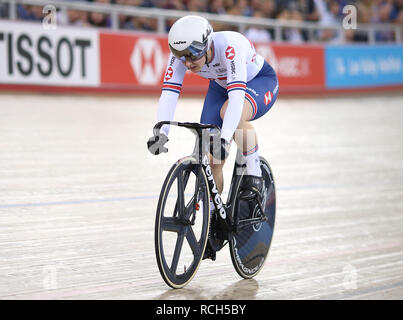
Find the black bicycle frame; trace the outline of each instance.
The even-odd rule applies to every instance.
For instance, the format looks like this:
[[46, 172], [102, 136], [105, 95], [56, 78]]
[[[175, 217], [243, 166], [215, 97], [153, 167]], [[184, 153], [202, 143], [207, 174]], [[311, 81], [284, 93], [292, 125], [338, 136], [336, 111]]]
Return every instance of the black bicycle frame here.
[[[193, 199], [197, 199], [200, 182], [201, 170], [203, 170], [208, 180], [208, 186], [213, 203], [217, 213], [220, 218], [227, 227], [227, 231], [238, 231], [238, 218], [236, 214], [232, 217], [229, 213], [234, 212], [234, 207], [236, 195], [233, 189], [238, 183], [245, 169], [245, 165], [242, 160], [243, 159], [238, 149], [229, 192], [229, 197], [226, 204], [224, 203], [220, 194], [219, 194], [209, 161], [209, 153], [208, 148], [212, 134], [205, 129], [213, 129], [220, 130], [216, 125], [203, 125], [196, 123], [169, 121], [160, 121], [154, 127], [154, 135], [160, 135], [160, 128], [164, 125], [175, 125], [181, 127], [185, 127], [194, 133], [196, 137], [196, 141], [193, 153], [191, 156], [195, 158], [198, 162], [195, 193]], [[252, 224], [261, 221], [257, 218], [253, 218], [246, 221], [241, 221]], [[183, 218], [186, 220], [190, 218], [190, 214]], [[196, 209], [193, 205], [192, 214]]]
[[[213, 129], [220, 130], [216, 125], [203, 125], [196, 123], [169, 121], [160, 121], [154, 127], [154, 135], [156, 136], [160, 134], [160, 128], [164, 125], [174, 125], [187, 128], [194, 133], [196, 137], [196, 141], [193, 153], [191, 156], [195, 158], [199, 163], [198, 170], [199, 170], [203, 170], [208, 180], [208, 186], [216, 211], [221, 219], [228, 223], [228, 218], [227, 209], [218, 191], [216, 183], [214, 179], [211, 167], [209, 161], [209, 157], [208, 146], [210, 142], [210, 137], [212, 134], [205, 129]], [[203, 174], [199, 171], [198, 171], [196, 177], [196, 186], [199, 186], [200, 174]], [[197, 199], [198, 188], [195, 188], [194, 199]]]

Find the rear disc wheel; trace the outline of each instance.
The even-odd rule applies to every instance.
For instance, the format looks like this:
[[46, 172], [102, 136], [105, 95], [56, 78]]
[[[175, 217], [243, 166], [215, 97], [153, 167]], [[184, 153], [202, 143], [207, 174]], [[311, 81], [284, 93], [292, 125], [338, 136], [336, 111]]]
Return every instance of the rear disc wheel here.
[[[264, 184], [263, 193], [262, 206], [266, 220], [262, 222], [254, 223], [247, 223], [246, 220], [263, 217], [260, 208], [256, 200], [251, 200], [247, 201], [237, 199], [235, 207], [237, 211], [238, 219], [238, 226], [244, 225], [233, 236], [230, 242], [230, 253], [232, 262], [235, 269], [240, 276], [244, 278], [254, 278], [262, 268], [269, 251], [272, 240], [275, 222], [276, 206], [276, 196], [274, 180], [271, 169], [268, 163], [264, 158], [260, 157], [260, 162]], [[241, 190], [238, 187], [237, 194]]]

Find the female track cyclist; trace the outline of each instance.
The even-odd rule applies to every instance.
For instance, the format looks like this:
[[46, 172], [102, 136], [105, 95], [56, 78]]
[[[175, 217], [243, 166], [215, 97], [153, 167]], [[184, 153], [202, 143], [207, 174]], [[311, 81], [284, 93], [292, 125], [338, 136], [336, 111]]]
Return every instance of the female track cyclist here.
[[[229, 151], [230, 144], [233, 138], [244, 155], [247, 173], [242, 180], [242, 186], [245, 191], [244, 197], [252, 197], [254, 192], [261, 192], [263, 184], [260, 167], [258, 142], [255, 130], [251, 122], [263, 116], [272, 107], [278, 96], [279, 87], [276, 74], [272, 67], [256, 52], [252, 43], [240, 33], [231, 31], [213, 32], [213, 28], [205, 18], [198, 16], [191, 15], [180, 18], [172, 26], [168, 35], [168, 42], [171, 53], [169, 57], [161, 93], [157, 117], [158, 121], [173, 121], [176, 106], [186, 71], [188, 70], [210, 80], [208, 91], [205, 98], [200, 123], [205, 124], [214, 124], [221, 128], [220, 143], [210, 144], [210, 152], [214, 158], [222, 161], [210, 161], [215, 181], [219, 192], [223, 191], [223, 166]], [[164, 144], [168, 141], [169, 125], [161, 127], [161, 135], [150, 138], [147, 143], [150, 152], [154, 154], [168, 151]]]

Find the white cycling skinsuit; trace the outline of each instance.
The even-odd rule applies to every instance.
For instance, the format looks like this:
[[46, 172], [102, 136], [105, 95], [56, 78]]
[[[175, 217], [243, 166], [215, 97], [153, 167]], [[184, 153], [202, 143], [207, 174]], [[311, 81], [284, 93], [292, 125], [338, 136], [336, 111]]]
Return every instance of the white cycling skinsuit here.
[[[225, 90], [229, 101], [227, 109], [223, 121], [221, 131], [221, 137], [227, 141], [230, 141], [238, 125], [242, 112], [247, 84], [250, 80], [254, 79], [262, 68], [265, 62], [262, 56], [256, 53], [255, 49], [252, 43], [239, 33], [230, 31], [212, 32], [212, 59], [208, 64], [204, 64], [202, 68], [197, 74], [202, 77], [213, 81]], [[183, 62], [177, 58], [171, 53], [169, 57], [164, 79], [161, 95], [159, 101], [158, 116], [158, 121], [168, 120], [173, 120], [176, 106], [184, 78], [187, 69]], [[161, 130], [166, 136], [169, 132], [169, 126], [163, 126]]]

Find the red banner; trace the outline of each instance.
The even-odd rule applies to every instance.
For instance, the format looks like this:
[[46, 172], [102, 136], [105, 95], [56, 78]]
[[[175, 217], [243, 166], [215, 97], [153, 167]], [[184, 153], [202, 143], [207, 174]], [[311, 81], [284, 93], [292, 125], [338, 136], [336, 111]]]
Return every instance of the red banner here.
[[127, 86], [125, 85], [134, 86], [138, 85], [153, 86], [160, 85], [162, 77], [168, 57], [168, 53], [165, 49], [166, 38], [153, 36], [138, 36], [107, 33], [100, 33], [100, 48], [101, 70], [101, 85]]
[[256, 49], [273, 67], [276, 71], [278, 76], [281, 90], [298, 90], [306, 90], [307, 88], [316, 89], [325, 89], [324, 58], [324, 50], [322, 46], [306, 46], [270, 44], [256, 44]]
[[[134, 35], [127, 35], [108, 33], [100, 33], [100, 39], [101, 81], [101, 85], [108, 87], [136, 87], [140, 86], [146, 89], [151, 89], [160, 90], [168, 60], [169, 52], [166, 36]], [[189, 72], [185, 77], [184, 84], [184, 88], [199, 92], [204, 91], [209, 82], [206, 79], [196, 76]]]
[[[140, 86], [159, 89], [162, 83], [169, 54], [166, 36], [136, 35], [128, 35], [108, 33], [100, 33], [101, 85], [109, 87], [125, 86], [134, 87]], [[281, 90], [310, 88], [323, 89], [325, 84], [323, 47], [315, 46], [300, 46], [268, 44], [256, 44], [256, 49], [274, 68], [278, 74]], [[205, 92], [209, 81], [189, 72], [188, 72], [185, 77], [183, 88], [183, 92]]]

